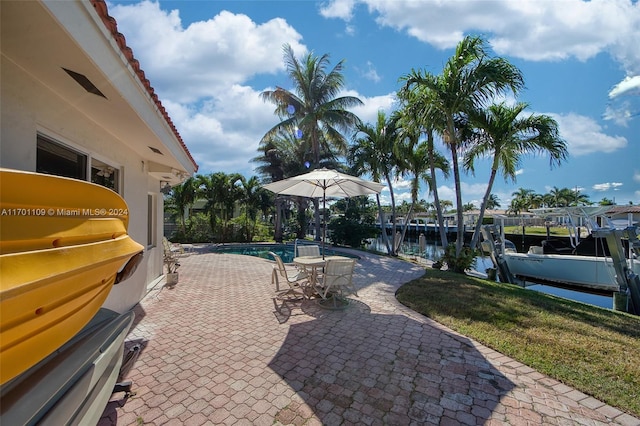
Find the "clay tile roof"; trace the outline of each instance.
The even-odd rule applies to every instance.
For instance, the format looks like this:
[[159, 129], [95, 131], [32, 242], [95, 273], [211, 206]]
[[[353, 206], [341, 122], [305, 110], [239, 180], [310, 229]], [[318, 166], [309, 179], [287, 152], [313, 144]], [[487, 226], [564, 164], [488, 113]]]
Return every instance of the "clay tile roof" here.
[[197, 172], [198, 166], [161, 102], [150, 82], [145, 76], [144, 72], [140, 67], [139, 61], [134, 57], [132, 49], [126, 45], [126, 38], [117, 29], [117, 23], [115, 19], [108, 14], [107, 6], [104, 0], [91, 0], [91, 2], [106, 27], [111, 33], [115, 39], [119, 47], [136, 73], [141, 82], [144, 86], [162, 114], [194, 166]]

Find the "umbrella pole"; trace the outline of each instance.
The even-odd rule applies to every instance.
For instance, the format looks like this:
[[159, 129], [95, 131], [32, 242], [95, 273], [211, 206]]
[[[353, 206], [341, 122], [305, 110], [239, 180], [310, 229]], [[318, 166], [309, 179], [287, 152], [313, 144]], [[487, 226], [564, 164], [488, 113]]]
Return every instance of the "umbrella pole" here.
[[324, 188], [323, 191], [323, 213], [322, 217], [323, 217], [322, 238], [322, 256], [324, 261], [325, 255], [325, 247], [326, 227], [326, 216], [325, 218], [326, 210], [326, 205], [325, 207], [326, 201], [326, 194]]

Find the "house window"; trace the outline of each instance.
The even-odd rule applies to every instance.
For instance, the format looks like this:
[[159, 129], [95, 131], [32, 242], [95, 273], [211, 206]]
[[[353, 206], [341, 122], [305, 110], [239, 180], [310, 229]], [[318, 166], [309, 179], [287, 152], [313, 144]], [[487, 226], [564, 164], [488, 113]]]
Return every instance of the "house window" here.
[[89, 180], [87, 177], [87, 164], [91, 164], [90, 171], [90, 181], [97, 184], [104, 186], [116, 192], [120, 193], [120, 169], [98, 160], [60, 143], [54, 141], [42, 135], [37, 135], [36, 171], [41, 173], [67, 177], [82, 180]]
[[119, 192], [119, 170], [114, 167], [95, 159], [91, 159], [91, 182], [104, 186], [116, 192]]
[[82, 180], [86, 180], [87, 176], [87, 156], [64, 145], [52, 141], [38, 134], [37, 139], [36, 172], [73, 178]]

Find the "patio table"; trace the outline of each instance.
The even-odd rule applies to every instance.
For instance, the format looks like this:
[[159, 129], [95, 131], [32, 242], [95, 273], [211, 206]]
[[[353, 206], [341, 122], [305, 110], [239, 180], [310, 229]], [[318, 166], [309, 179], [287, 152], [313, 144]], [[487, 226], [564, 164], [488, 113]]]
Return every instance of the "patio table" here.
[[333, 259], [349, 259], [348, 257], [335, 255], [331, 256], [325, 256], [324, 258], [320, 256], [298, 256], [293, 259], [293, 263], [306, 271], [309, 277], [309, 287], [312, 292], [316, 292], [316, 287], [318, 283], [318, 270], [325, 267], [327, 261]]

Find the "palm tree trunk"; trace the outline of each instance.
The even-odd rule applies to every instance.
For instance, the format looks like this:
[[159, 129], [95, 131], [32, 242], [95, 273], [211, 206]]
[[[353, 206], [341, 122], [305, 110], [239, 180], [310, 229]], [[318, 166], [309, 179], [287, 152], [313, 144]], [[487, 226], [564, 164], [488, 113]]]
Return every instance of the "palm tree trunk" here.
[[439, 232], [441, 240], [442, 246], [445, 247], [448, 245], [448, 239], [446, 231], [444, 228], [444, 220], [438, 194], [436, 178], [435, 162], [433, 154], [433, 142], [431, 134], [429, 134], [430, 138], [430, 144], [428, 153], [429, 157], [429, 164], [432, 182], [433, 186], [432, 190], [434, 197], [434, 204], [435, 206]]
[[487, 203], [490, 195], [497, 171], [497, 168], [492, 168], [488, 185], [481, 205], [479, 215], [475, 227], [470, 246], [474, 250], [476, 246], [479, 239], [480, 229], [482, 224]]
[[391, 249], [386, 231], [385, 216], [383, 211], [381, 205], [379, 194], [376, 194], [376, 199], [378, 208], [378, 212], [380, 220], [381, 229], [383, 242], [384, 242], [387, 249], [387, 253], [391, 254]]
[[[392, 249], [388, 254], [392, 256], [397, 256], [397, 247], [395, 239], [396, 229], [397, 229], [396, 224], [396, 207], [394, 194], [390, 176], [389, 175], [385, 175], [386, 180], [389, 188], [392, 208]], [[386, 227], [385, 230], [386, 233]]]
[[461, 192], [460, 176], [457, 152], [457, 144], [453, 142], [450, 144], [452, 155], [455, 187], [456, 191], [457, 234], [456, 247], [456, 257], [460, 256], [464, 242], [463, 208]]
[[401, 237], [400, 241], [403, 242], [404, 241], [407, 229], [408, 229], [409, 219], [411, 216], [414, 209], [415, 203], [416, 202], [412, 202], [404, 224], [403, 224], [402, 228]]

